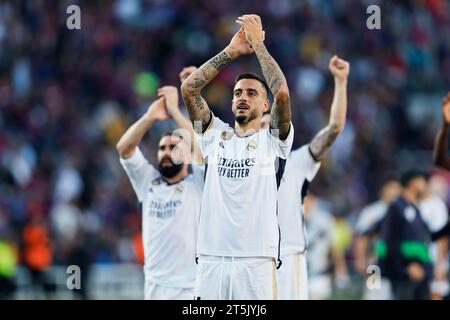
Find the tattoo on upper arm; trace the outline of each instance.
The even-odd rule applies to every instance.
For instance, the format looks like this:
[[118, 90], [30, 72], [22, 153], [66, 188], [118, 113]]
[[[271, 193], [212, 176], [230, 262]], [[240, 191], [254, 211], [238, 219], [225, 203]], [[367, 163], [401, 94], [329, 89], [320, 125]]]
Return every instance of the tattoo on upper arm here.
[[284, 101], [275, 101], [273, 108], [272, 106], [271, 119], [271, 127], [279, 130], [279, 137], [281, 140], [285, 140], [289, 133], [290, 128], [291, 112], [289, 99]]
[[321, 130], [313, 139], [310, 144], [310, 150], [318, 160], [321, 160], [325, 154], [330, 148], [333, 143], [337, 137], [339, 133], [337, 129], [337, 124], [330, 124]]
[[191, 120], [194, 126], [194, 130], [198, 132], [198, 131], [194, 125], [196, 121], [201, 121], [202, 126], [202, 132], [205, 131], [208, 125], [211, 120], [211, 112], [208, 107], [205, 101], [199, 93], [197, 93], [190, 95], [183, 95], [184, 100]]

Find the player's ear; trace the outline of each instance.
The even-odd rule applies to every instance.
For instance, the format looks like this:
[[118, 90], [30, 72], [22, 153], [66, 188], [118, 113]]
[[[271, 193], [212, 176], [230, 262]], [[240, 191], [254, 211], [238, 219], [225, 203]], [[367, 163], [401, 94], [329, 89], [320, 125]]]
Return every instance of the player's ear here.
[[270, 102], [267, 98], [264, 104], [263, 113], [269, 110], [270, 104]]

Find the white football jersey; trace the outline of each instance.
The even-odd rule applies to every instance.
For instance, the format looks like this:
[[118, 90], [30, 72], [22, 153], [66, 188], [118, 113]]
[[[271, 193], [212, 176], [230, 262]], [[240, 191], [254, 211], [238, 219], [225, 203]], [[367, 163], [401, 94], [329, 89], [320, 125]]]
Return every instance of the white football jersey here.
[[203, 134], [197, 135], [200, 147], [207, 164], [207, 168], [200, 220], [197, 253], [203, 255], [245, 257], [278, 257], [279, 235], [276, 210], [277, 194], [277, 186], [276, 173], [278, 168], [279, 158], [286, 159], [291, 149], [294, 131], [292, 124], [287, 138], [283, 141], [272, 135], [269, 129], [263, 129], [247, 137], [238, 137], [230, 126], [213, 116], [210, 126]]
[[302, 147], [291, 152], [287, 160], [284, 172], [278, 192], [278, 218], [281, 235], [281, 256], [305, 252], [307, 245], [307, 237], [303, 219], [304, 205], [304, 200], [309, 184], [317, 174], [320, 168], [320, 162], [316, 162], [310, 153], [308, 145], [303, 145]]
[[194, 174], [191, 174], [176, 184], [168, 184], [161, 176], [158, 170], [148, 163], [138, 147], [135, 154], [126, 160], [121, 157], [120, 161], [128, 176], [141, 205], [142, 215], [142, 234], [145, 259], [144, 268], [145, 280], [168, 287], [191, 288], [195, 287], [196, 266], [195, 255], [199, 216], [200, 212], [204, 170], [198, 165], [193, 165]]

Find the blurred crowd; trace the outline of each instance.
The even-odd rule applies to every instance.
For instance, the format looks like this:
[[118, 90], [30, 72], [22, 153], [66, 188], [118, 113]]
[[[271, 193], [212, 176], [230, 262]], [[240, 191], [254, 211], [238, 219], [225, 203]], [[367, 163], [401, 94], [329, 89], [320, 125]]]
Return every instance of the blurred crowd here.
[[[92, 263], [143, 262], [139, 206], [121, 166], [114, 146], [125, 129], [147, 109], [160, 85], [179, 85], [178, 74], [184, 66], [199, 65], [224, 48], [238, 28], [234, 21], [242, 13], [254, 13], [261, 16], [266, 35], [266, 45], [285, 73], [291, 92], [293, 122], [295, 127], [294, 149], [308, 142], [327, 121], [333, 90], [333, 82], [327, 67], [330, 56], [336, 54], [351, 62], [348, 116], [345, 130], [335, 143], [312, 187], [315, 194], [329, 204], [329, 210], [338, 220], [339, 246], [350, 260], [352, 255], [352, 228], [362, 207], [378, 198], [379, 189], [386, 180], [397, 175], [400, 170], [418, 164], [429, 169], [434, 136], [439, 125], [440, 99], [450, 86], [450, 3], [446, 0], [373, 1], [355, 0], [298, 0], [206, 1], [201, 0], [15, 1], [0, 0], [0, 272], [0, 288], [8, 288], [5, 279], [13, 278], [16, 265], [27, 265], [37, 283], [45, 283], [42, 274], [52, 265], [78, 264], [87, 270]], [[245, 71], [261, 72], [255, 56], [241, 57], [221, 73], [206, 92], [206, 97], [215, 114], [231, 123], [231, 88], [235, 75]], [[146, 138], [144, 153], [154, 163], [158, 134], [174, 125], [158, 124]], [[366, 7], [377, 3], [381, 9], [382, 30], [368, 30]], [[81, 9], [81, 30], [68, 30], [66, 7], [76, 3]], [[440, 172], [447, 184], [450, 176]]]

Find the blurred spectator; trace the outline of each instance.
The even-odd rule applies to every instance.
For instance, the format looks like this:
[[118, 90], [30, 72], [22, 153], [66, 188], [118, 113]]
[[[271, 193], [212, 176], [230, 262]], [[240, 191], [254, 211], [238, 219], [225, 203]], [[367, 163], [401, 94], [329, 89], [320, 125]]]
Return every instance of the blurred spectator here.
[[439, 239], [439, 230], [443, 230], [448, 221], [447, 208], [440, 198], [428, 193], [427, 176], [424, 172], [413, 170], [404, 172], [401, 178], [402, 194], [389, 207], [384, 217], [377, 224], [374, 229], [379, 231], [380, 237], [377, 249], [382, 274], [390, 280], [394, 298], [399, 300], [408, 299], [431, 299], [430, 286], [433, 277], [433, 262], [430, 256], [429, 247], [431, 240]]
[[348, 279], [348, 271], [345, 259], [345, 253], [339, 245], [338, 229], [336, 225], [336, 221], [332, 214], [327, 211], [321, 203], [320, 199], [316, 198], [310, 191], [305, 199], [305, 221], [308, 238], [307, 263], [308, 267], [309, 287], [309, 295], [311, 300], [322, 300], [331, 298], [333, 287], [333, 277], [331, 271], [334, 273], [334, 277], [338, 282], [343, 280]]
[[[370, 236], [370, 232], [384, 217], [388, 208], [392, 202], [397, 199], [401, 192], [401, 185], [395, 180], [389, 180], [382, 186], [379, 200], [368, 205], [362, 210], [358, 217], [355, 227], [355, 257], [354, 262], [356, 271], [366, 280], [367, 276], [367, 269], [369, 265], [376, 265], [377, 261], [375, 249], [376, 238]], [[364, 285], [364, 293], [363, 298], [366, 300], [385, 300], [390, 299], [391, 295], [389, 281], [382, 275], [379, 288], [368, 288]]]
[[15, 283], [14, 278], [18, 262], [18, 251], [16, 247], [11, 243], [0, 238], [0, 299], [11, 299], [15, 290]]
[[430, 256], [433, 266], [433, 278], [430, 286], [432, 298], [437, 299], [443, 299], [449, 292], [448, 266], [449, 258], [449, 248], [448, 244], [449, 238], [445, 233], [445, 228], [449, 223], [449, 214], [448, 209], [444, 201], [447, 195], [448, 187], [440, 176], [435, 175], [429, 179], [427, 192], [420, 203], [420, 211], [434, 241], [429, 245]]
[[53, 249], [50, 240], [50, 236], [48, 226], [42, 221], [40, 217], [33, 217], [31, 222], [24, 228], [23, 237], [23, 245], [24, 263], [29, 270], [31, 275], [34, 292], [42, 292], [46, 295], [47, 299], [54, 290], [54, 284], [48, 275], [48, 271], [51, 266], [53, 258]]

